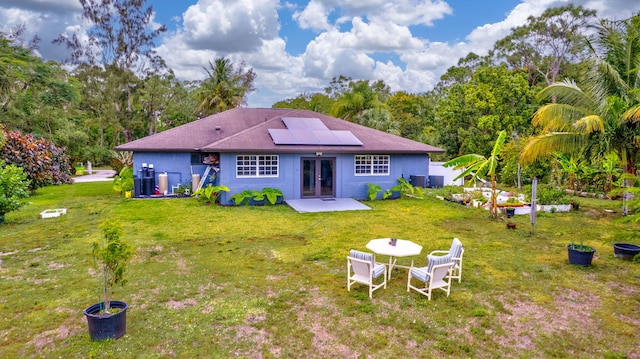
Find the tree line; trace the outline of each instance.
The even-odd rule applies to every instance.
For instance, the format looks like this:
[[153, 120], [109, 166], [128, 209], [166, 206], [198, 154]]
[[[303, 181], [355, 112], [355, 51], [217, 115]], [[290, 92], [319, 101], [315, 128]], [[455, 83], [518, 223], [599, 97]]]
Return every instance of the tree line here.
[[[336, 75], [323, 91], [302, 94], [276, 103], [272, 107], [307, 109], [323, 113], [442, 148], [446, 153], [434, 156], [434, 160], [443, 160], [469, 153], [490, 156], [498, 133], [507, 132], [496, 177], [500, 182], [512, 185], [526, 184], [533, 178], [563, 182], [572, 175], [574, 188], [599, 191], [609, 189], [620, 176], [612, 169], [605, 175], [595, 176], [607, 167], [635, 174], [640, 141], [638, 126], [638, 89], [640, 61], [640, 16], [635, 15], [625, 19], [599, 19], [596, 12], [578, 6], [568, 5], [550, 9], [537, 17], [529, 17], [525, 24], [514, 29], [484, 56], [470, 53], [445, 72], [433, 90], [423, 93], [392, 91], [383, 80], [370, 81]], [[246, 95], [252, 91], [256, 73], [243, 63], [235, 64], [225, 58], [214, 59], [203, 66], [203, 80], [182, 82], [154, 51], [154, 40], [167, 30], [163, 25], [149, 31], [152, 8], [140, 0], [87, 0], [82, 2], [84, 18], [93, 24], [88, 43], [81, 43], [78, 34], [61, 35], [55, 42], [69, 49], [69, 59], [64, 63], [43, 60], [34, 53], [38, 40], [23, 41], [21, 27], [0, 33], [0, 119], [5, 131], [17, 131], [49, 139], [57, 146], [65, 149], [72, 163], [90, 161], [96, 164], [108, 164], [113, 157], [111, 151], [117, 145], [187, 123], [202, 117], [246, 104]], [[572, 161], [583, 165], [566, 167]]]
[[65, 148], [72, 164], [89, 161], [97, 165], [108, 165], [113, 156], [111, 150], [117, 145], [187, 123], [207, 115], [244, 105], [247, 94], [253, 91], [254, 72], [243, 64], [235, 64], [225, 57], [213, 59], [203, 69], [203, 80], [182, 82], [154, 51], [154, 40], [167, 30], [164, 25], [150, 30], [153, 9], [140, 0], [83, 0], [83, 19], [92, 24], [86, 42], [81, 41], [81, 34], [62, 34], [53, 42], [68, 49], [69, 57], [63, 63], [42, 60], [36, 53], [40, 39], [36, 37], [28, 41], [24, 39], [25, 25], [0, 31], [0, 121], [5, 131], [16, 131], [39, 138], [44, 137]]

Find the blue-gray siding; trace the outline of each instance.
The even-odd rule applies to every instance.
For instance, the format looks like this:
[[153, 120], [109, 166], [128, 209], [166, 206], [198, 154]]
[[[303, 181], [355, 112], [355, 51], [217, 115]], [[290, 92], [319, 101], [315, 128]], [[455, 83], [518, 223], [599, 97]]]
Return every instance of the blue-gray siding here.
[[[336, 158], [336, 182], [335, 195], [339, 198], [349, 198], [364, 199], [367, 195], [368, 183], [377, 184], [384, 190], [397, 185], [397, 178], [404, 177], [407, 181], [411, 175], [429, 176], [429, 158], [426, 154], [422, 155], [390, 155], [390, 175], [362, 176], [356, 176], [354, 172], [354, 154], [329, 154], [325, 153], [321, 158]], [[232, 191], [219, 197], [222, 203], [229, 204], [229, 197], [234, 194], [249, 189], [260, 190], [265, 187], [277, 188], [282, 191], [285, 199], [299, 199], [301, 195], [301, 179], [300, 166], [302, 157], [318, 157], [313, 153], [291, 154], [279, 154], [279, 177], [241, 178], [236, 177], [236, 154], [226, 153], [221, 153], [217, 183], [228, 186]], [[140, 177], [143, 163], [154, 165], [157, 183], [159, 173], [167, 172], [170, 193], [173, 186], [190, 182], [192, 173], [203, 175], [207, 165], [191, 165], [191, 153], [158, 153], [136, 152], [134, 156], [134, 174]]]

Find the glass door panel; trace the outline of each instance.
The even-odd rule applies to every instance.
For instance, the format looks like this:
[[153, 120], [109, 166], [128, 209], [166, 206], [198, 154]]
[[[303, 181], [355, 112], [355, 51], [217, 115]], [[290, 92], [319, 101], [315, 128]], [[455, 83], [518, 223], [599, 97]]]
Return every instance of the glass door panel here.
[[302, 168], [301, 179], [301, 198], [307, 198], [330, 197], [335, 197], [335, 158], [302, 158], [301, 164]]

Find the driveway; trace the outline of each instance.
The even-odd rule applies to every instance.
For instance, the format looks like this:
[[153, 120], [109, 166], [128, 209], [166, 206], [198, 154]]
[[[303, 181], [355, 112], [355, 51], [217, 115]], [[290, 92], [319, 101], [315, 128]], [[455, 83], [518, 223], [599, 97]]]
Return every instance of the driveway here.
[[113, 170], [92, 170], [92, 174], [88, 175], [78, 176], [72, 178], [74, 183], [85, 182], [108, 181], [113, 181], [113, 177], [117, 173]]

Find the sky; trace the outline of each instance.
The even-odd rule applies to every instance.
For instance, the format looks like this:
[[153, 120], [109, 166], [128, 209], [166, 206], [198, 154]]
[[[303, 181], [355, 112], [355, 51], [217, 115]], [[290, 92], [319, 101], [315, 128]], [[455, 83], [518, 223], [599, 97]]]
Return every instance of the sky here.
[[[431, 90], [445, 71], [471, 52], [485, 56], [495, 42], [509, 34], [511, 29], [524, 24], [528, 16], [539, 16], [546, 9], [570, 4], [596, 10], [601, 18], [624, 18], [640, 11], [640, 0], [312, 0], [146, 0], [154, 9], [153, 26], [165, 24], [169, 30], [155, 41], [157, 52], [181, 80], [203, 80], [206, 75], [204, 67], [219, 57], [227, 57], [237, 64], [243, 62], [257, 74], [254, 84], [257, 90], [248, 96], [247, 107], [269, 107], [276, 102], [306, 93], [321, 92], [333, 78], [342, 75], [358, 80], [383, 80], [392, 90], [419, 93]], [[82, 21], [80, 0], [0, 0], [0, 29], [7, 31], [15, 25], [25, 24], [29, 35], [37, 33], [41, 40], [38, 52], [43, 59], [62, 61], [68, 56], [62, 46], [50, 44], [52, 39], [63, 33], [82, 32], [86, 25]]]

